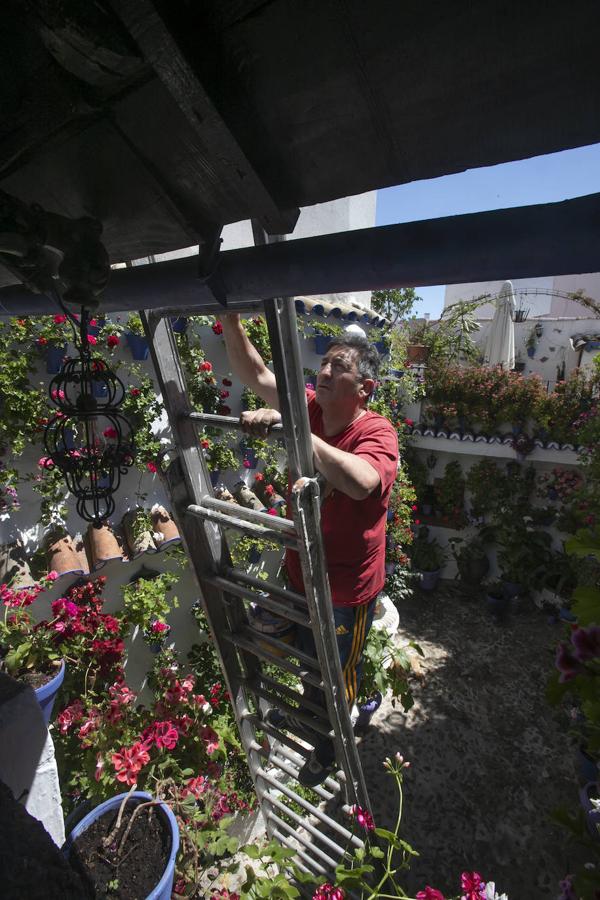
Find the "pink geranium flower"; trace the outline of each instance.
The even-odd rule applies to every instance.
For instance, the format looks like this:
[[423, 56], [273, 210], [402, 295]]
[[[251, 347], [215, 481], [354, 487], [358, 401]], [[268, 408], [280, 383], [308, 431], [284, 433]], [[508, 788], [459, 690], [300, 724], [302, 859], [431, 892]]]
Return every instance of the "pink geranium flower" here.
[[87, 340], [90, 345], [96, 345], [97, 343], [97, 339], [95, 336], [87, 334]]
[[420, 891], [416, 894], [416, 900], [445, 900], [445, 898], [441, 891], [438, 890], [427, 885], [424, 890]]
[[157, 471], [157, 467], [155, 463], [151, 461], [150, 460], [147, 464], [147, 468], [149, 472], [154, 473], [158, 472]]
[[172, 749], [176, 746], [179, 736], [177, 729], [168, 721], [156, 723], [154, 729], [154, 739], [158, 749]]

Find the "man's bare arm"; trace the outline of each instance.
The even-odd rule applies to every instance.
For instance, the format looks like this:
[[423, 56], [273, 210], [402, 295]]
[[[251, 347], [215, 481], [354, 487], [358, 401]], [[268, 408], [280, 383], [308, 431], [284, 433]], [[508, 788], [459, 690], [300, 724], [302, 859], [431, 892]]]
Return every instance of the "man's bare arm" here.
[[261, 397], [271, 409], [279, 410], [279, 403], [275, 377], [265, 364], [262, 358], [247, 336], [238, 314], [227, 314], [222, 316], [223, 331], [228, 357], [233, 371], [240, 381]]
[[364, 500], [380, 485], [380, 476], [374, 467], [366, 460], [351, 453], [346, 452], [330, 445], [315, 435], [312, 435], [313, 456], [316, 468], [333, 488], [339, 490], [355, 500]]

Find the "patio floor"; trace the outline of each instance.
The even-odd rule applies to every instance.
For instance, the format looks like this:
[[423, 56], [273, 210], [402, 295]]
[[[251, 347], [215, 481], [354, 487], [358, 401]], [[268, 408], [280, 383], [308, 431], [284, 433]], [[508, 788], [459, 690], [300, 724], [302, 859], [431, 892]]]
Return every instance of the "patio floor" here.
[[466, 598], [455, 584], [448, 584], [433, 594], [419, 593], [402, 606], [399, 638], [417, 641], [423, 649], [422, 676], [414, 685], [415, 705], [406, 716], [386, 699], [361, 740], [360, 748], [376, 824], [393, 827], [397, 808], [390, 781], [381, 764], [384, 758], [399, 751], [412, 763], [405, 780], [402, 835], [421, 855], [414, 858], [404, 886], [414, 893], [427, 883], [450, 895], [458, 894], [460, 871], [475, 869], [513, 900], [549, 900], [559, 894], [558, 883], [581, 859], [568, 844], [564, 831], [550, 820], [550, 810], [561, 805], [576, 811], [578, 800], [574, 751], [567, 733], [566, 716], [546, 703], [545, 690], [563, 625], [550, 624], [545, 615], [531, 606], [498, 626], [479, 600]]

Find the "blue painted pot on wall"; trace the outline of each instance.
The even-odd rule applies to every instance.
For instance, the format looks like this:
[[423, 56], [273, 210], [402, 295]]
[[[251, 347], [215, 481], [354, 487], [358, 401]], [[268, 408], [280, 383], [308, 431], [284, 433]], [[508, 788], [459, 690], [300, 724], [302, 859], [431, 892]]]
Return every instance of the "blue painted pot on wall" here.
[[98, 399], [102, 399], [108, 397], [108, 386], [106, 382], [102, 381], [92, 381], [92, 391], [94, 398]]
[[527, 347], [527, 354], [529, 358], [533, 358], [535, 356], [536, 348], [534, 347]]
[[213, 488], [215, 488], [219, 482], [220, 478], [220, 470], [215, 470], [211, 472], [210, 473], [210, 478]]
[[374, 345], [377, 350], [380, 354], [385, 356], [389, 354], [389, 349], [385, 341], [381, 340], [382, 341], [376, 341]]
[[143, 361], [147, 359], [149, 354], [149, 348], [145, 336], [138, 335], [131, 332], [127, 332], [126, 337], [128, 345], [134, 360], [139, 361]]
[[[170, 809], [166, 804], [161, 802], [156, 807], [170, 833], [171, 839], [171, 845], [169, 857], [162, 877], [154, 889], [147, 895], [146, 900], [170, 900], [171, 896], [175, 870], [175, 861], [179, 846], [179, 830], [175, 817]], [[112, 798], [96, 807], [79, 822], [70, 833], [62, 849], [64, 854], [68, 858], [75, 840], [82, 834], [99, 818], [105, 813], [114, 810], [116, 813], [123, 800], [129, 794], [123, 793]], [[129, 798], [143, 802], [154, 799], [150, 794], [139, 791], [134, 791]]]
[[188, 323], [188, 317], [171, 317], [171, 327], [174, 333], [182, 334], [186, 331]]
[[436, 587], [440, 577], [441, 569], [427, 572], [420, 572], [420, 580], [419, 585], [422, 591], [433, 591]]
[[61, 346], [51, 345], [46, 346], [46, 374], [56, 374], [60, 371], [67, 349], [66, 344]]
[[257, 466], [258, 460], [254, 449], [247, 446], [242, 442], [240, 445], [240, 449], [242, 453], [243, 459], [245, 463], [249, 463], [244, 468], [255, 469]]
[[60, 669], [57, 674], [48, 682], [35, 690], [35, 695], [41, 710], [46, 726], [49, 725], [54, 703], [58, 692], [63, 682], [65, 673], [65, 664], [63, 659]]
[[326, 335], [317, 334], [314, 336], [315, 352], [319, 356], [325, 355], [331, 342], [331, 337]]

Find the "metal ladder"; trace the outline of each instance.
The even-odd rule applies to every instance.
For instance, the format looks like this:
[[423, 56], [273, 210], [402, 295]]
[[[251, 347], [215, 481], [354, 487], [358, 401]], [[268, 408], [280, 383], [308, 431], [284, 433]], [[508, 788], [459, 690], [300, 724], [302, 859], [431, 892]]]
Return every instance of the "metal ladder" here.
[[[331, 877], [349, 845], [358, 847], [364, 844], [349, 828], [350, 805], [370, 806], [347, 704], [337, 648], [331, 598], [320, 529], [320, 484], [314, 470], [294, 298], [275, 298], [264, 302], [282, 418], [282, 426], [292, 486], [292, 521], [216, 499], [198, 439], [202, 426], [239, 427], [238, 419], [198, 413], [191, 409], [169, 315], [202, 314], [202, 308], [140, 311], [178, 456], [164, 477], [188, 557], [200, 588], [211, 633], [215, 643], [268, 834], [295, 851], [298, 867], [313, 874]], [[224, 527], [294, 548], [299, 552], [306, 594], [302, 595], [273, 583], [257, 579], [233, 567], [223, 532]], [[252, 602], [294, 623], [311, 627], [318, 656], [315, 660], [287, 644], [250, 628], [245, 604]], [[312, 789], [320, 800], [310, 803], [297, 787], [298, 770], [310, 753], [310, 733], [332, 736], [339, 772]], [[322, 690], [327, 711], [262, 670], [265, 662]], [[260, 711], [270, 705], [290, 713], [299, 723], [298, 733], [283, 732], [264, 721]], [[320, 801], [327, 801], [336, 807], [332, 815], [326, 814]], [[284, 803], [287, 798], [302, 809], [301, 815]], [[258, 731], [272, 740], [261, 740]]]

